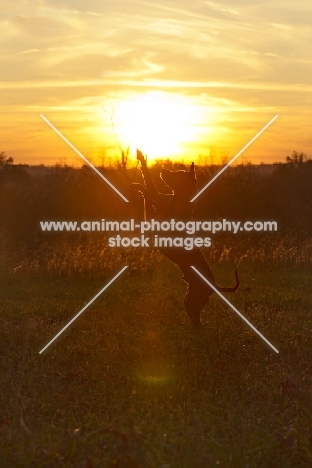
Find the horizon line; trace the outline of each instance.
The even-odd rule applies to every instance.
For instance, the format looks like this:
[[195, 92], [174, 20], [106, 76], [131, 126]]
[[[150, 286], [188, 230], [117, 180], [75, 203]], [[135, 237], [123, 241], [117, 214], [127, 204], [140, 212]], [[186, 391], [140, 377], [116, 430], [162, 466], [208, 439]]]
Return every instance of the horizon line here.
[[[14, 162], [8, 165], [13, 166], [35, 167], [54, 168], [66, 168], [81, 169], [88, 166], [87, 164], [83, 164], [79, 166], [65, 163], [58, 163], [50, 164], [40, 163], [36, 164], [32, 163], [14, 163]], [[233, 168], [241, 166], [274, 166], [283, 164], [287, 165], [286, 157], [284, 161], [276, 161], [271, 163], [265, 162], [254, 163], [250, 161], [246, 161], [232, 165], [228, 168]], [[191, 163], [181, 160], [177, 160], [165, 159], [160, 158], [158, 159], [153, 159], [149, 161], [150, 167], [156, 166], [160, 163], [164, 164], [181, 165], [187, 166]], [[195, 166], [200, 167], [221, 167], [227, 163], [223, 163], [203, 164], [194, 162]], [[118, 164], [117, 163], [105, 165], [100, 164], [98, 165], [94, 164], [95, 167], [101, 169], [110, 168], [117, 169]], [[129, 168], [136, 168], [136, 164], [134, 163], [129, 166]]]

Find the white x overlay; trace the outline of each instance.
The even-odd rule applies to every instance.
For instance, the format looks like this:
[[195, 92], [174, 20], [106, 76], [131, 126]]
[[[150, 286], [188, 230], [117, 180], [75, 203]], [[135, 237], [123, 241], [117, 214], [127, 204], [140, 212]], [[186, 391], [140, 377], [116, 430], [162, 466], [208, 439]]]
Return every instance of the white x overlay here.
[[41, 114], [40, 113], [40, 117], [58, 134], [75, 152], [93, 169], [110, 187], [126, 202], [130, 201], [101, 173], [84, 155], [75, 148], [75, 146], [70, 143], [66, 137], [62, 135], [62, 134], [46, 117]]
[[252, 324], [234, 307], [218, 290], [218, 289], [207, 280], [194, 266], [191, 266], [192, 269], [210, 286], [213, 290], [215, 292], [236, 312], [257, 334], [277, 353], [280, 353]]
[[190, 200], [190, 202], [194, 202], [215, 180], [237, 159], [261, 134], [277, 119], [278, 115], [277, 115], [269, 121], [241, 150], [214, 176], [197, 194], [197, 195]]
[[124, 266], [115, 277], [111, 280], [89, 301], [87, 305], [86, 305], [72, 318], [68, 324], [61, 329], [55, 336], [38, 354], [42, 354], [59, 336], [80, 316], [96, 299], [113, 283], [128, 267], [129, 266]]
[[[242, 154], [244, 150], [248, 148], [277, 118], [279, 115], [275, 115], [240, 151], [206, 184], [190, 202], [194, 202], [227, 168]], [[38, 354], [42, 354], [78, 317], [119, 277], [129, 266], [125, 266], [100, 292], [96, 294], [86, 306], [78, 313], [71, 320]], [[229, 306], [278, 354], [280, 352], [256, 329], [211, 283], [193, 266], [190, 266]], [[64, 140], [87, 164], [125, 201], [129, 201], [102, 175], [85, 157], [63, 136], [61, 132], [54, 127], [41, 113], [40, 117]]]

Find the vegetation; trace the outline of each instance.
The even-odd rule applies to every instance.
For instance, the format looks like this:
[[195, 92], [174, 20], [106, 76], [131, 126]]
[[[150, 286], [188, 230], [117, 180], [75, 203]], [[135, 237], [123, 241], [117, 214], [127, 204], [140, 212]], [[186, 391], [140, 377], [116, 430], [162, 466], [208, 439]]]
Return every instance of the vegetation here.
[[[135, 167], [125, 172], [125, 154], [122, 162], [118, 169], [110, 168], [100, 168], [103, 173], [131, 202], [126, 204], [91, 168], [85, 166], [81, 169], [66, 167], [42, 168], [38, 171], [8, 164], [10, 170], [0, 170], [0, 230], [7, 233], [8, 237], [28, 244], [47, 239], [47, 234], [40, 232], [39, 220], [85, 220], [142, 218], [143, 206], [142, 199], [130, 187], [129, 182], [141, 180], [140, 172]], [[229, 169], [219, 178], [200, 196], [196, 205], [195, 216], [199, 219], [267, 220], [276, 220], [279, 224], [279, 231], [283, 236], [289, 232], [295, 232], [307, 236], [312, 229], [312, 161], [294, 152], [286, 164], [278, 164], [268, 173], [262, 171], [261, 166], [241, 165]], [[210, 167], [197, 167], [198, 186], [203, 187], [220, 168], [211, 165]], [[167, 190], [158, 176], [162, 166], [174, 169], [184, 168], [179, 164], [174, 165], [168, 163], [156, 164], [151, 170], [154, 179], [157, 183], [160, 190]]]
[[8, 165], [13, 164], [13, 158], [11, 157], [7, 157], [5, 153], [3, 152], [1, 152], [0, 155], [0, 167], [4, 168], [3, 167]]
[[[219, 297], [213, 296], [203, 313], [204, 331], [200, 334], [192, 329], [183, 307], [184, 284], [179, 270], [159, 253], [149, 249], [108, 249], [104, 234], [40, 233], [37, 222], [46, 219], [128, 219], [123, 202], [87, 169], [53, 169], [43, 176], [35, 176], [12, 164], [9, 171], [0, 171], [0, 247], [0, 466], [25, 467], [205, 468], [210, 466], [275, 468], [306, 467], [312, 465], [311, 383], [312, 341], [311, 293], [312, 253], [310, 203], [311, 163], [302, 159], [281, 165], [270, 175], [264, 176], [247, 165], [238, 167], [211, 187], [198, 203], [196, 217], [210, 219], [226, 216], [230, 219], [277, 219], [280, 227], [279, 233], [227, 235], [214, 236], [212, 247], [206, 251], [218, 283], [225, 286], [232, 284], [234, 267], [238, 267], [241, 283], [240, 291], [228, 298], [281, 352], [276, 355]], [[126, 263], [129, 269], [59, 338], [40, 356], [39, 351]], [[108, 168], [105, 173], [130, 199], [130, 212], [136, 217], [141, 217], [142, 201], [131, 194], [121, 172]], [[203, 186], [216, 168], [198, 169], [199, 185]]]
[[[202, 467], [213, 466], [236, 467], [306, 467], [312, 464], [311, 387], [311, 292], [308, 286], [312, 267], [304, 268], [254, 264], [245, 260], [240, 263], [241, 290], [231, 300], [280, 351], [277, 356], [218, 297], [213, 297], [203, 315], [206, 330], [200, 335], [194, 332], [184, 312], [182, 298], [184, 290], [178, 270], [164, 258], [145, 274], [127, 271], [66, 332], [40, 356], [39, 351], [103, 286], [114, 275], [108, 274], [90, 282], [89, 276], [73, 279], [70, 271], [67, 279], [53, 275], [32, 277], [27, 274], [1, 278], [1, 307], [0, 348], [2, 367], [0, 386], [0, 466], [29, 467], [35, 466], [52, 467]], [[232, 267], [219, 261], [212, 266], [219, 282], [224, 284], [232, 282]]]

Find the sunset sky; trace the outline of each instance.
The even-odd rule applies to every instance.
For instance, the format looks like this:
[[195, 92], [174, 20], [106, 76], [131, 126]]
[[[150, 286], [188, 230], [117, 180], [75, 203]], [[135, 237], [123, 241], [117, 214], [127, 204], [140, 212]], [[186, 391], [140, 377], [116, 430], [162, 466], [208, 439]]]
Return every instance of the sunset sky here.
[[1, 64], [0, 71], [1, 101], [1, 151], [14, 158], [15, 163], [46, 164], [63, 163], [81, 165], [81, 160], [39, 116], [44, 115], [87, 157], [95, 164], [109, 164], [118, 153], [118, 144], [125, 148], [129, 143], [133, 160], [136, 146], [151, 157], [176, 157], [186, 160], [217, 162], [235, 155], [276, 113], [280, 116], [237, 162], [248, 161], [252, 163], [282, 161], [295, 149], [312, 156], [311, 118], [312, 36], [312, 4], [310, 0], [287, 1], [283, 0], [230, 1], [174, 0], [149, 1], [127, 0], [102, 1], [18, 0], [14, 2], [1, 1]]

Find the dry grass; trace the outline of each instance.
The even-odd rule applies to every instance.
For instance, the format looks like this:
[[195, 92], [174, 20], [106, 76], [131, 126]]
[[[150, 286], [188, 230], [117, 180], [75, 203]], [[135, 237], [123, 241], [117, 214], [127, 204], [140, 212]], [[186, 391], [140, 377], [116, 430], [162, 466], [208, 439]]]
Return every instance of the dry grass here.
[[[0, 390], [0, 466], [6, 467], [149, 468], [253, 467], [274, 468], [305, 467], [312, 465], [311, 382], [312, 345], [311, 338], [312, 321], [311, 308], [309, 244], [305, 247], [308, 254], [295, 257], [286, 242], [274, 248], [269, 256], [249, 244], [244, 256], [238, 246], [229, 253], [220, 241], [211, 251], [215, 259], [212, 264], [218, 283], [224, 285], [233, 281], [233, 265], [239, 261], [240, 290], [229, 298], [279, 350], [276, 356], [218, 297], [213, 297], [203, 314], [205, 329], [201, 335], [193, 331], [185, 314], [182, 300], [184, 288], [179, 271], [165, 259], [155, 262], [159, 255], [151, 252], [106, 252], [94, 238], [79, 247], [79, 243], [57, 242], [51, 250], [45, 245], [33, 252], [12, 251], [9, 257], [2, 256], [0, 349], [1, 371]], [[42, 356], [38, 352], [127, 261], [132, 266]]]
[[[144, 273], [153, 268], [155, 263], [159, 261], [162, 257], [158, 251], [152, 249], [118, 248], [111, 248], [107, 246], [107, 238], [102, 235], [77, 235], [73, 236], [64, 234], [56, 238], [44, 241], [32, 248], [22, 245], [18, 247], [9, 244], [3, 249], [1, 258], [2, 270], [9, 274], [47, 275], [72, 277], [83, 276], [101, 277], [106, 273], [128, 265], [131, 271]], [[232, 263], [239, 269], [241, 262], [250, 262], [265, 265], [306, 267], [312, 264], [312, 241], [310, 237], [303, 238], [293, 235], [283, 236], [271, 234], [266, 235], [236, 236], [233, 244], [233, 236], [220, 236], [213, 239], [212, 246], [205, 251], [208, 258], [215, 263]]]

